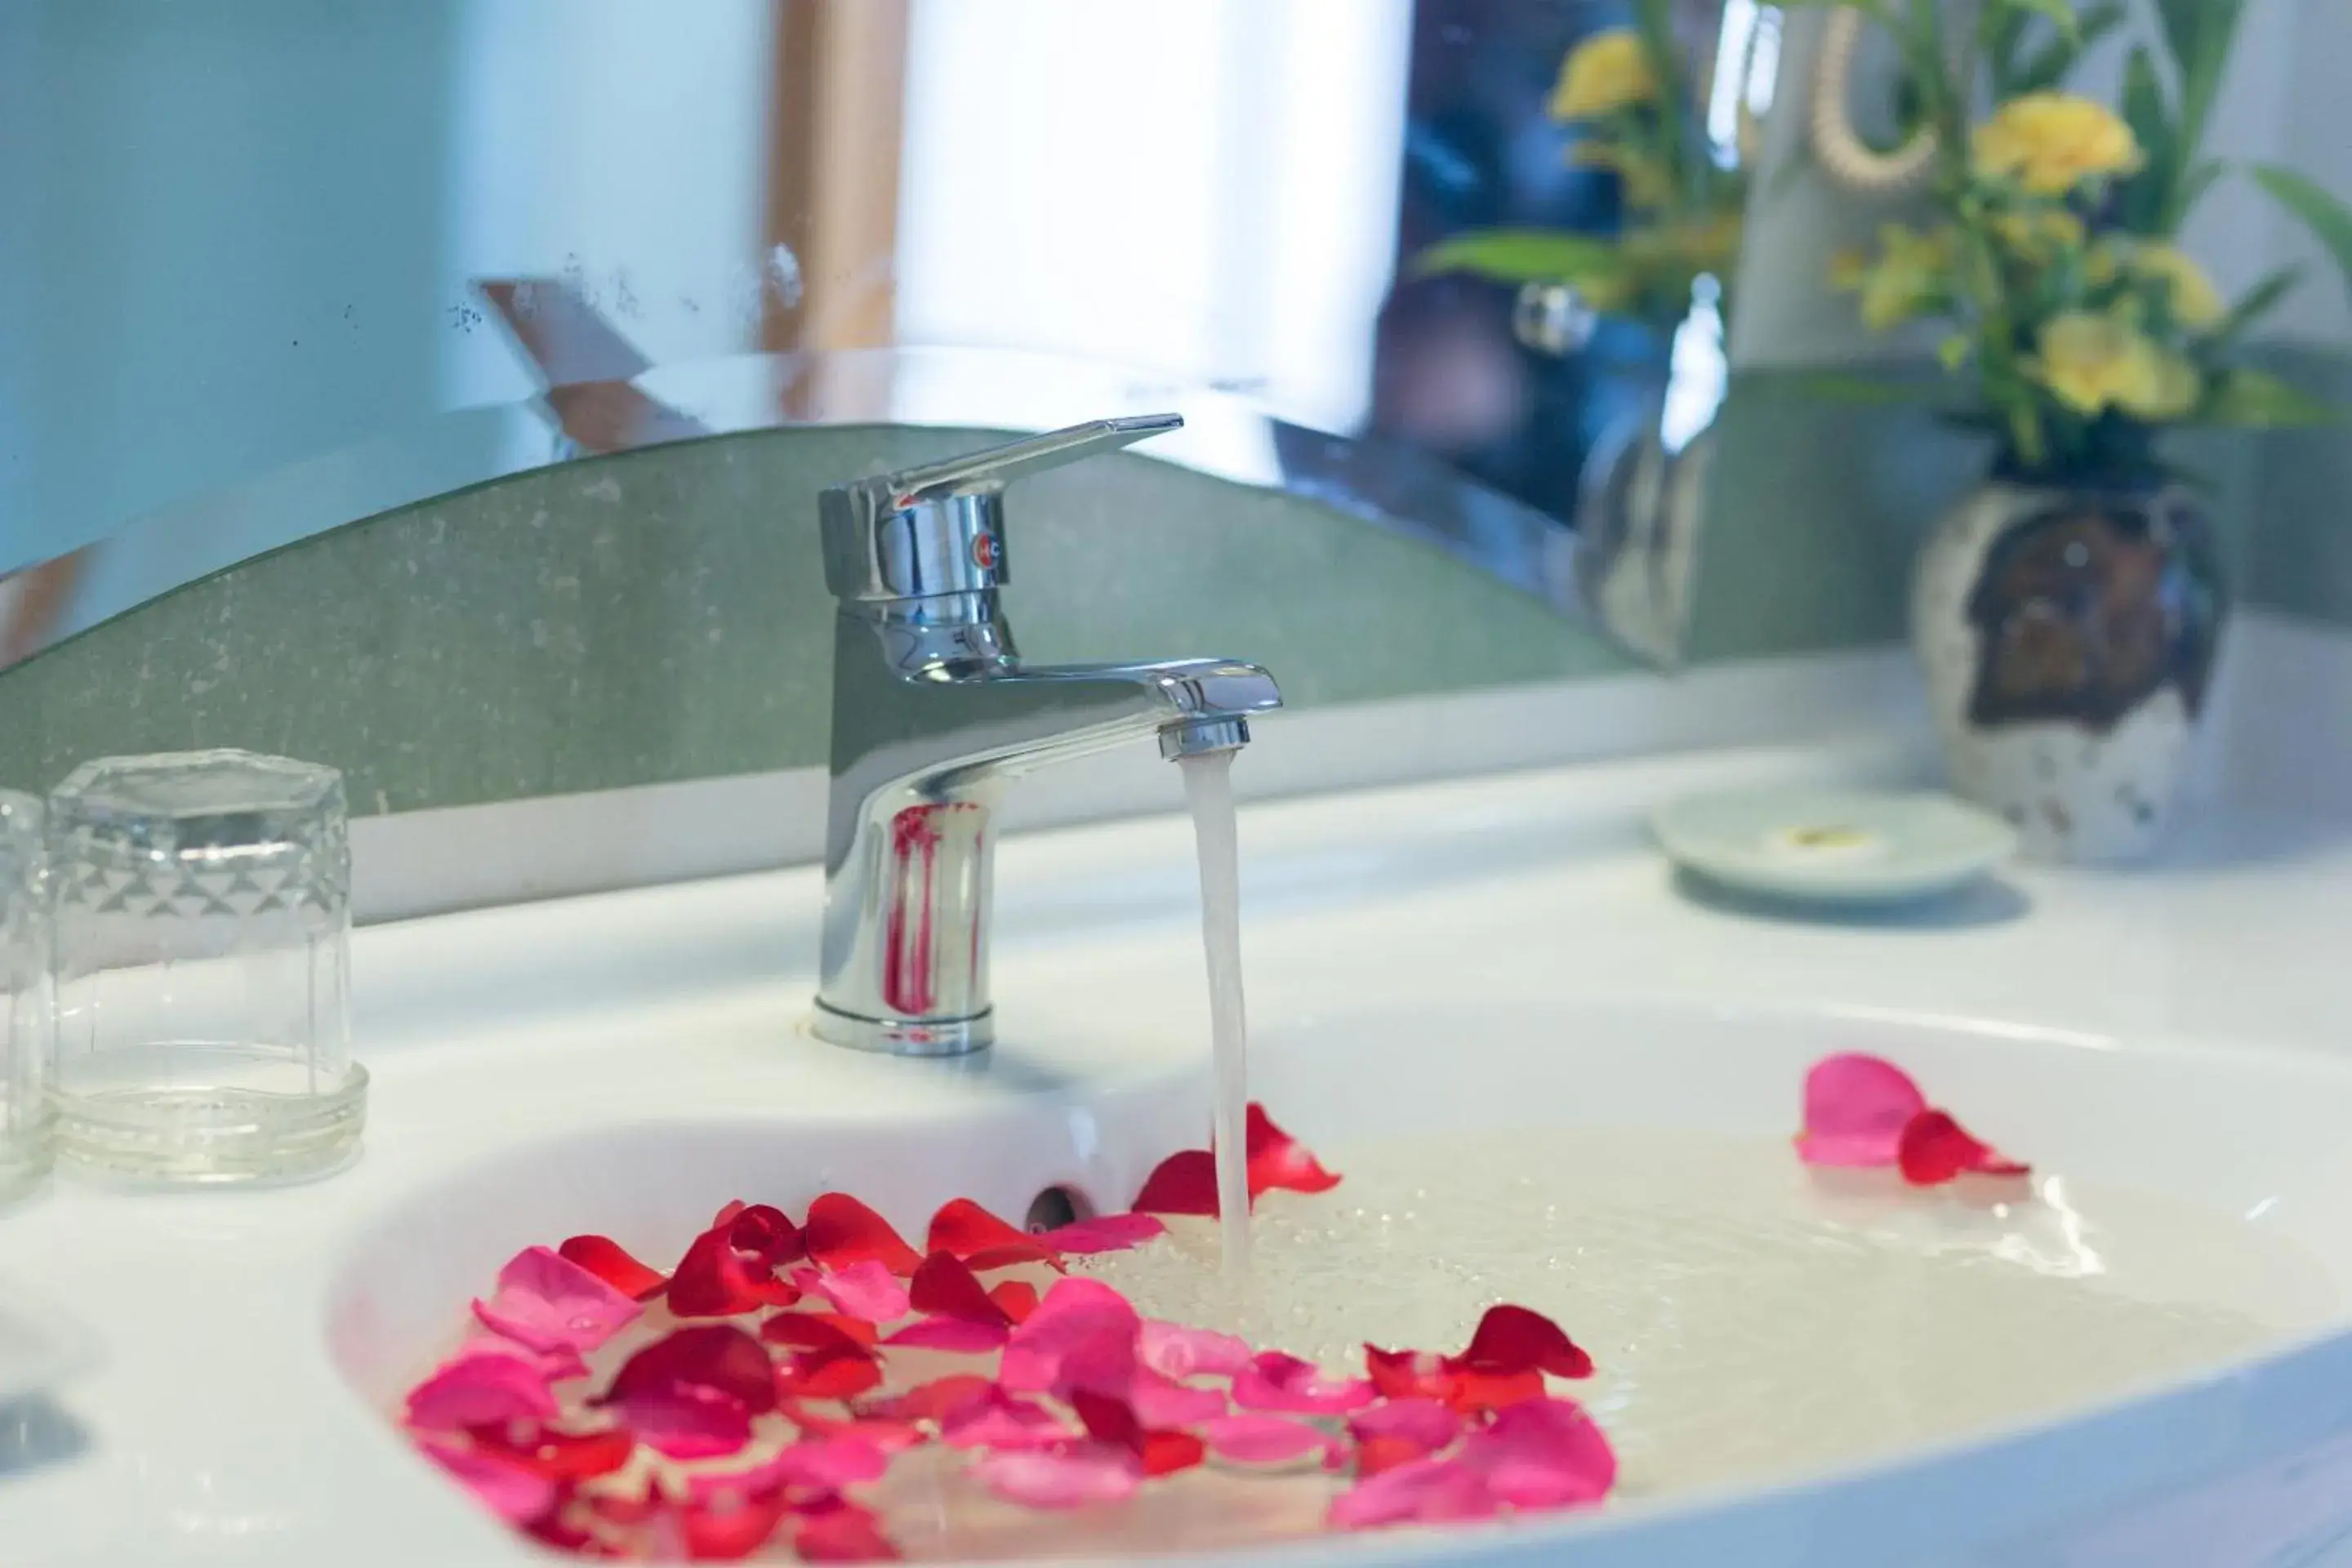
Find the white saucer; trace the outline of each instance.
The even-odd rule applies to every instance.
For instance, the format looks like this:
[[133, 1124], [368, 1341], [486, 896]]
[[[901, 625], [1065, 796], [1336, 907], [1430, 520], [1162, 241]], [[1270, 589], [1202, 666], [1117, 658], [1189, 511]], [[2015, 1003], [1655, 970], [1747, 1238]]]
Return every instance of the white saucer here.
[[1713, 795], [1673, 803], [1654, 812], [1651, 825], [1661, 846], [1677, 864], [1725, 886], [1777, 898], [1837, 903], [1884, 903], [1919, 899], [1951, 890], [1981, 876], [2016, 851], [2015, 831], [1999, 817], [1944, 795], [1794, 788]]

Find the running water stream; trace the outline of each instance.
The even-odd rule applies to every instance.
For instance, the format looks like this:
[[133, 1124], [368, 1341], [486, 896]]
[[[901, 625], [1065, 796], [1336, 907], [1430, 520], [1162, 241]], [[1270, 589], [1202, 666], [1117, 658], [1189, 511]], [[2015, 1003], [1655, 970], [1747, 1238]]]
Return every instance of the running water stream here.
[[1214, 1095], [1213, 1127], [1223, 1268], [1235, 1280], [1248, 1272], [1250, 1242], [1246, 1158], [1246, 1026], [1238, 934], [1238, 853], [1231, 772], [1235, 752], [1229, 750], [1182, 756], [1179, 761], [1195, 829], [1202, 899], [1204, 947], [1211, 1001]]

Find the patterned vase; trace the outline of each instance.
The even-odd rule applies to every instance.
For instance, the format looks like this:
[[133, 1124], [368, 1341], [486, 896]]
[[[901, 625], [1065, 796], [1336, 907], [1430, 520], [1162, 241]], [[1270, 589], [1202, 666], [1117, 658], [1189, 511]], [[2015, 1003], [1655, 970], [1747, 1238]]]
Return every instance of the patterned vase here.
[[2209, 518], [2200, 499], [2176, 482], [2041, 487], [1995, 480], [1981, 486], [1942, 520], [1922, 550], [1914, 586], [1912, 628], [1955, 792], [2010, 819], [2032, 857], [2056, 861], [2122, 861], [2145, 856], [2162, 840], [2201, 730], [2227, 601]]

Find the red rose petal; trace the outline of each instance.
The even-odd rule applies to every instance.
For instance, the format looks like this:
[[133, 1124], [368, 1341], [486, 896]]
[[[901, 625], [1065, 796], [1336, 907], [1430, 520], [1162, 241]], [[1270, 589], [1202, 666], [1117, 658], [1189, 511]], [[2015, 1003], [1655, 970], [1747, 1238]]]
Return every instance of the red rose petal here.
[[1469, 1415], [1499, 1411], [1527, 1401], [1547, 1397], [1543, 1373], [1533, 1370], [1502, 1375], [1460, 1369], [1450, 1377], [1444, 1394], [1445, 1403], [1459, 1413]]
[[913, 1310], [929, 1316], [943, 1316], [968, 1322], [1010, 1327], [1013, 1320], [971, 1271], [951, 1250], [935, 1249], [915, 1268], [908, 1295]]
[[1373, 1435], [1358, 1439], [1354, 1452], [1355, 1475], [1360, 1479], [1368, 1479], [1402, 1465], [1427, 1458], [1431, 1451], [1405, 1437], [1387, 1435]]
[[484, 1326], [536, 1352], [591, 1351], [643, 1314], [635, 1299], [608, 1283], [600, 1276], [543, 1247], [532, 1247], [517, 1255], [500, 1270], [492, 1297], [472, 1302], [474, 1315]]
[[735, 1326], [720, 1324], [683, 1327], [635, 1352], [618, 1371], [606, 1393], [591, 1403], [615, 1404], [647, 1395], [671, 1394], [685, 1389], [707, 1389], [736, 1401], [755, 1415], [776, 1407], [772, 1363], [758, 1340]]
[[1190, 1433], [1173, 1430], [1160, 1430], [1146, 1433], [1139, 1457], [1146, 1478], [1163, 1477], [1199, 1466], [1205, 1458], [1207, 1447], [1202, 1437]]
[[1364, 1346], [1368, 1375], [1380, 1395], [1391, 1399], [1415, 1398], [1447, 1399], [1454, 1378], [1444, 1358], [1433, 1352], [1408, 1351], [1385, 1351], [1368, 1343]]
[[836, 1496], [810, 1505], [802, 1510], [796, 1527], [794, 1548], [801, 1560], [812, 1563], [852, 1563], [898, 1560], [900, 1553], [881, 1530], [876, 1516], [868, 1510]]
[[1491, 1425], [1466, 1438], [1461, 1462], [1480, 1475], [1495, 1500], [1516, 1510], [1549, 1510], [1597, 1503], [1612, 1489], [1618, 1469], [1615, 1455], [1604, 1434], [1583, 1410], [1570, 1401], [1547, 1399], [1524, 1402], [1498, 1414]]
[[519, 1424], [483, 1425], [469, 1431], [478, 1450], [554, 1481], [577, 1481], [608, 1474], [624, 1468], [633, 1455], [636, 1442], [629, 1432], [619, 1429], [572, 1435], [550, 1426]]
[[719, 1317], [740, 1315], [764, 1306], [787, 1306], [800, 1299], [797, 1288], [773, 1275], [773, 1265], [735, 1248], [730, 1238], [730, 1226], [719, 1226], [700, 1235], [691, 1243], [669, 1282], [667, 1300], [673, 1313], [681, 1317]]
[[982, 1354], [1003, 1348], [1011, 1330], [1001, 1324], [940, 1316], [924, 1318], [894, 1331], [883, 1342], [886, 1346], [929, 1350], [953, 1354]]
[[1215, 1216], [1219, 1212], [1213, 1156], [1208, 1151], [1188, 1150], [1169, 1155], [1150, 1173], [1131, 1206], [1139, 1213]]
[[927, 1233], [926, 1254], [947, 1253], [967, 1264], [982, 1256], [990, 1259], [988, 1267], [1003, 1267], [1021, 1262], [1055, 1262], [1055, 1250], [1035, 1237], [1021, 1231], [971, 1199], [958, 1198], [942, 1206], [932, 1217]]
[[1131, 1405], [1125, 1399], [1080, 1388], [1072, 1392], [1068, 1401], [1088, 1435], [1095, 1440], [1140, 1454], [1145, 1429]]
[[1576, 1345], [1552, 1320], [1529, 1309], [1503, 1303], [1489, 1309], [1481, 1319], [1467, 1350], [1451, 1363], [1454, 1369], [1486, 1374], [1507, 1375], [1534, 1370], [1570, 1380], [1590, 1377], [1594, 1368], [1589, 1354]]
[[557, 1250], [560, 1256], [594, 1274], [618, 1290], [642, 1302], [660, 1293], [668, 1281], [667, 1276], [646, 1265], [609, 1238], [599, 1235], [582, 1235], [566, 1239]]
[[1408, 1458], [1442, 1451], [1460, 1436], [1465, 1426], [1461, 1416], [1444, 1402], [1423, 1398], [1390, 1399], [1349, 1416], [1348, 1432], [1362, 1446], [1382, 1441], [1404, 1446]]
[[701, 1561], [732, 1561], [743, 1559], [767, 1542], [791, 1510], [783, 1489], [776, 1486], [765, 1494], [748, 1497], [728, 1496], [702, 1504], [684, 1504], [677, 1510], [688, 1557]]
[[827, 1358], [874, 1359], [872, 1326], [841, 1315], [788, 1310], [772, 1315], [761, 1324], [758, 1336], [762, 1342]]
[[926, 1437], [914, 1422], [872, 1412], [876, 1402], [867, 1402], [853, 1407], [853, 1414], [837, 1418], [819, 1414], [799, 1399], [787, 1397], [780, 1402], [779, 1411], [805, 1435], [818, 1437], [855, 1439], [892, 1454], [920, 1446]]
[[793, 1262], [806, 1255], [803, 1234], [781, 1210], [767, 1205], [737, 1205], [721, 1211], [730, 1243], [737, 1251], [749, 1254], [772, 1268]]
[[893, 1321], [907, 1315], [910, 1309], [908, 1290], [881, 1262], [870, 1259], [828, 1272], [809, 1269], [794, 1270], [793, 1283], [806, 1293], [814, 1293], [828, 1301], [841, 1313], [871, 1325]]
[[2012, 1177], [2030, 1173], [2030, 1167], [2009, 1160], [1968, 1132], [1951, 1115], [1939, 1110], [1921, 1110], [1906, 1123], [1900, 1136], [1896, 1160], [1906, 1182], [1915, 1185], [1940, 1185], [1969, 1173]]
[[956, 1373], [935, 1379], [887, 1399], [874, 1401], [861, 1407], [860, 1415], [896, 1420], [922, 1421], [942, 1424], [964, 1409], [987, 1400], [997, 1386], [992, 1378], [974, 1373]]
[[1846, 1052], [1823, 1058], [1808, 1072], [1803, 1089], [1803, 1130], [1796, 1142], [1800, 1157], [1809, 1164], [1837, 1167], [1876, 1167], [1895, 1164], [1903, 1129], [1927, 1103], [1916, 1082], [1895, 1065], [1872, 1056]]
[[1327, 1521], [1338, 1529], [1364, 1529], [1401, 1523], [1441, 1524], [1466, 1522], [1492, 1518], [1501, 1509], [1483, 1478], [1456, 1460], [1424, 1458], [1405, 1462], [1372, 1474], [1334, 1500]]
[[820, 1352], [801, 1352], [777, 1372], [774, 1385], [780, 1393], [800, 1398], [848, 1400], [879, 1386], [884, 1378], [881, 1365], [867, 1352], [853, 1357]]
[[688, 1461], [738, 1454], [751, 1439], [751, 1415], [743, 1403], [706, 1386], [682, 1385], [673, 1389], [640, 1394], [617, 1403], [616, 1408], [634, 1437], [668, 1458]]
[[808, 1255], [825, 1266], [836, 1268], [868, 1260], [879, 1261], [896, 1276], [911, 1276], [923, 1259], [878, 1213], [848, 1194], [828, 1192], [813, 1201], [802, 1233]]
[[1324, 1192], [1337, 1185], [1340, 1177], [1324, 1168], [1300, 1143], [1275, 1123], [1260, 1104], [1253, 1101], [1247, 1106], [1246, 1145], [1249, 1189], [1253, 1198], [1276, 1188], [1308, 1194]]
[[1037, 1288], [1026, 1280], [1014, 1279], [1002, 1282], [989, 1290], [989, 1297], [1015, 1326], [1026, 1321], [1037, 1306], [1040, 1299]]

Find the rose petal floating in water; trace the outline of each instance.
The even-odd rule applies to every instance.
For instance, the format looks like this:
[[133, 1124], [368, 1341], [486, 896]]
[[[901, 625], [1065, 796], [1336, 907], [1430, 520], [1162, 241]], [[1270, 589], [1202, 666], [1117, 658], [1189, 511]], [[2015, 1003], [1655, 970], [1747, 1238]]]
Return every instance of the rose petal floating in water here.
[[866, 1259], [827, 1273], [813, 1269], [795, 1270], [792, 1280], [805, 1293], [815, 1293], [833, 1304], [839, 1311], [874, 1325], [893, 1321], [907, 1315], [910, 1308], [908, 1289], [879, 1260]]
[[870, 1510], [839, 1497], [821, 1499], [801, 1510], [795, 1527], [794, 1548], [801, 1560], [813, 1563], [852, 1563], [896, 1560], [900, 1555]]
[[1060, 1255], [1085, 1256], [1129, 1250], [1166, 1234], [1166, 1226], [1147, 1212], [1104, 1215], [1080, 1221], [1046, 1232], [1039, 1239]]
[[404, 1405], [407, 1424], [422, 1430], [454, 1432], [486, 1424], [504, 1425], [518, 1420], [538, 1422], [556, 1419], [560, 1409], [546, 1375], [529, 1359], [493, 1349], [467, 1347], [412, 1389]]
[[789, 1306], [800, 1299], [799, 1288], [775, 1276], [776, 1261], [766, 1255], [777, 1246], [763, 1221], [755, 1219], [746, 1230], [753, 1247], [736, 1246], [736, 1221], [743, 1216], [722, 1211], [720, 1220], [692, 1241], [673, 1274], [666, 1295], [670, 1310], [678, 1317], [723, 1317], [743, 1314], [765, 1306]]
[[1894, 1165], [1904, 1127], [1928, 1104], [1916, 1082], [1899, 1068], [1876, 1057], [1845, 1052], [1823, 1058], [1808, 1072], [1803, 1088], [1803, 1129], [1796, 1141], [1801, 1158], [1810, 1164], [1836, 1167], [1874, 1167]]
[[1223, 1415], [1227, 1408], [1227, 1394], [1223, 1389], [1200, 1387], [1176, 1382], [1147, 1368], [1135, 1368], [1126, 1396], [1145, 1426], [1157, 1428], [1189, 1426]]
[[687, 1479], [688, 1498], [702, 1502], [730, 1493], [739, 1496], [759, 1495], [788, 1485], [827, 1491], [878, 1479], [887, 1469], [890, 1455], [879, 1445], [846, 1437], [801, 1441], [788, 1445], [764, 1459], [736, 1472], [698, 1472]]
[[597, 1235], [582, 1235], [566, 1239], [558, 1249], [559, 1256], [587, 1269], [633, 1299], [644, 1302], [663, 1292], [669, 1277], [644, 1264], [610, 1238]]
[[1138, 1355], [1144, 1365], [1164, 1376], [1181, 1381], [1196, 1376], [1231, 1377], [1247, 1364], [1254, 1352], [1246, 1342], [1239, 1337], [1164, 1321], [1145, 1320], [1140, 1327]]
[[835, 1270], [866, 1260], [880, 1261], [894, 1276], [909, 1277], [923, 1259], [886, 1220], [865, 1204], [843, 1193], [823, 1194], [811, 1204], [803, 1231], [809, 1257]]
[[643, 1313], [636, 1301], [588, 1269], [543, 1247], [532, 1247], [517, 1255], [500, 1270], [492, 1297], [472, 1302], [475, 1317], [490, 1329], [535, 1351], [593, 1351]]
[[1316, 1426], [1277, 1415], [1244, 1413], [1217, 1416], [1200, 1426], [1200, 1436], [1221, 1458], [1246, 1465], [1288, 1465], [1312, 1456], [1319, 1459], [1328, 1457], [1337, 1446], [1337, 1439]]
[[1063, 1420], [1036, 1401], [1013, 1395], [991, 1384], [984, 1394], [961, 1405], [941, 1419], [941, 1441], [950, 1447], [1013, 1451], [1051, 1447], [1075, 1436]]
[[1233, 1379], [1233, 1397], [1235, 1405], [1245, 1410], [1315, 1415], [1339, 1415], [1363, 1408], [1380, 1396], [1374, 1384], [1353, 1378], [1325, 1378], [1315, 1364], [1285, 1352], [1269, 1351], [1255, 1355]]
[[999, 1498], [1032, 1508], [1061, 1510], [1126, 1500], [1135, 1494], [1144, 1479], [1141, 1462], [1130, 1452], [1097, 1442], [1082, 1442], [1049, 1448], [993, 1452], [973, 1466], [973, 1475]]
[[1348, 1428], [1360, 1444], [1381, 1439], [1408, 1445], [1419, 1454], [1435, 1453], [1451, 1445], [1463, 1430], [1463, 1418], [1447, 1405], [1433, 1398], [1390, 1398], [1349, 1416]]
[[674, 1458], [705, 1458], [737, 1452], [749, 1441], [751, 1417], [775, 1408], [778, 1392], [775, 1368], [758, 1341], [737, 1327], [721, 1324], [681, 1328], [637, 1352], [620, 1368], [607, 1392], [591, 1402], [614, 1408], [624, 1424], [648, 1446]]
[[1011, 1333], [998, 1376], [1006, 1388], [1018, 1392], [1053, 1392], [1063, 1394], [1078, 1386], [1125, 1396], [1132, 1382], [1141, 1319], [1125, 1297], [1108, 1284], [1080, 1276], [1057, 1280], [1028, 1319]]
[[1190, 1150], [1171, 1154], [1151, 1171], [1132, 1205], [1137, 1212], [1150, 1215], [1215, 1216], [1219, 1212], [1213, 1156], [1208, 1151]]
[[559, 1496], [558, 1483], [528, 1468], [449, 1443], [426, 1438], [419, 1442], [420, 1451], [455, 1479], [494, 1513], [509, 1523], [523, 1524], [539, 1519], [553, 1507]]
[[767, 1543], [791, 1511], [787, 1496], [781, 1487], [761, 1494], [749, 1496], [725, 1495], [699, 1503], [689, 1501], [677, 1506], [674, 1514], [679, 1527], [683, 1556], [695, 1561], [736, 1561], [746, 1557]]
[[1246, 1148], [1249, 1190], [1253, 1200], [1265, 1192], [1278, 1188], [1309, 1194], [1327, 1191], [1339, 1184], [1339, 1176], [1325, 1169], [1306, 1148], [1273, 1121], [1261, 1104], [1253, 1101], [1247, 1107]]
[[1043, 1237], [1024, 1233], [971, 1200], [959, 1198], [942, 1206], [932, 1217], [926, 1236], [926, 1255], [944, 1252], [966, 1263], [986, 1258], [985, 1267], [1003, 1267], [1020, 1262], [1058, 1263], [1058, 1251]]
[[938, 1249], [927, 1257], [913, 1273], [908, 1295], [911, 1310], [931, 1317], [944, 1317], [1010, 1331], [1013, 1319], [982, 1285], [974, 1273], [951, 1252]]
[[2030, 1173], [2030, 1166], [2009, 1160], [1968, 1132], [1949, 1113], [1930, 1109], [1918, 1114], [1903, 1129], [1896, 1161], [1906, 1182], [1916, 1185], [1937, 1185], [1967, 1173], [2016, 1177]]
[[1500, 1508], [1482, 1477], [1452, 1459], [1424, 1458], [1395, 1465], [1359, 1481], [1333, 1500], [1326, 1521], [1336, 1529], [1359, 1530], [1395, 1524], [1441, 1524], [1475, 1521], [1493, 1518]]
[[575, 1435], [526, 1421], [484, 1425], [468, 1429], [478, 1451], [555, 1481], [578, 1481], [611, 1473], [626, 1466], [637, 1444], [634, 1435], [623, 1428]]
[[1471, 1434], [1465, 1442], [1459, 1462], [1483, 1475], [1491, 1495], [1498, 1501], [1521, 1510], [1548, 1510], [1598, 1502], [1614, 1485], [1618, 1461], [1603, 1433], [1579, 1405], [1565, 1400], [1543, 1399], [1523, 1402], [1497, 1414], [1489, 1426]]
[[1527, 1308], [1500, 1303], [1485, 1312], [1466, 1350], [1451, 1363], [1454, 1370], [1504, 1376], [1534, 1370], [1568, 1379], [1591, 1377], [1594, 1366], [1588, 1353], [1575, 1344], [1551, 1319]]

